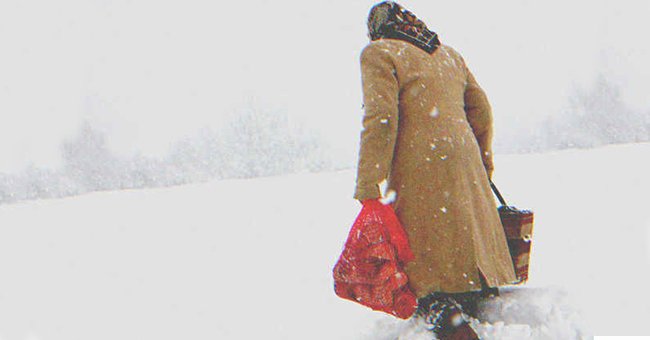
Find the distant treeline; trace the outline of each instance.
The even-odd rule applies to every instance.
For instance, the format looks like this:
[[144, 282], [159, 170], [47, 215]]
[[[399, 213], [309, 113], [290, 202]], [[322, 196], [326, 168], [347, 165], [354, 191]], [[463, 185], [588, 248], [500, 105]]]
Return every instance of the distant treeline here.
[[293, 124], [285, 113], [251, 108], [233, 115], [228, 123], [221, 129], [203, 129], [198, 134], [176, 142], [165, 157], [157, 158], [144, 156], [120, 157], [110, 151], [105, 133], [85, 122], [76, 136], [64, 142], [61, 149], [64, 166], [55, 170], [33, 167], [29, 167], [19, 174], [0, 174], [0, 204], [33, 199], [62, 197], [95, 191], [170, 186], [216, 179], [268, 176], [299, 172], [315, 172], [334, 169], [331, 153], [316, 131], [307, 131]]

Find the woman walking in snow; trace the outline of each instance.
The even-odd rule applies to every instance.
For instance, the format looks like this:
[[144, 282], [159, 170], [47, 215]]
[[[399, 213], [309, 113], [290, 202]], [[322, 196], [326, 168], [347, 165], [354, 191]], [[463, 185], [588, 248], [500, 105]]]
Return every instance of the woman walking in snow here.
[[382, 198], [379, 184], [386, 180], [386, 192], [395, 195], [393, 207], [406, 232], [415, 257], [404, 269], [409, 279], [409, 285], [418, 299], [418, 310], [413, 317], [423, 317], [440, 339], [479, 339], [467, 320], [468, 315], [475, 316], [477, 299], [498, 292], [496, 287], [517, 282], [506, 240], [489, 183], [494, 168], [491, 149], [492, 131], [492, 112], [486, 96], [458, 52], [439, 42], [438, 36], [410, 12], [394, 2], [387, 1], [376, 5], [371, 9], [368, 20], [370, 42], [361, 53], [364, 112], [356, 185], [354, 197], [362, 202]]

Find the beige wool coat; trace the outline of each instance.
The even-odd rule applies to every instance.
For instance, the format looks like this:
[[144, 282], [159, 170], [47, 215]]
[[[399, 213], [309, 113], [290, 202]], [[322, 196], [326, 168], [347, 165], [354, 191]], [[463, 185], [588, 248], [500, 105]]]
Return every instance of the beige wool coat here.
[[359, 200], [381, 197], [380, 184], [386, 179], [386, 192], [395, 191], [394, 209], [406, 231], [416, 259], [405, 266], [410, 286], [419, 298], [433, 292], [455, 293], [481, 290], [480, 274], [484, 275], [487, 285], [494, 287], [513, 283], [516, 279], [503, 229], [489, 184], [493, 168], [491, 145], [492, 135], [492, 112], [485, 94], [459, 54], [450, 47], [443, 45], [430, 54], [405, 41], [393, 39], [381, 39], [370, 43], [361, 53], [361, 62], [364, 105], [358, 167], [354, 197]]

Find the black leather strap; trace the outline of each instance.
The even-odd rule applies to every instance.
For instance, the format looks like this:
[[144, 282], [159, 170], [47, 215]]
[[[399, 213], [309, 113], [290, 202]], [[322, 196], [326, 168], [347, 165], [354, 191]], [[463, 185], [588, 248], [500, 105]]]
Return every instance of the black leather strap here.
[[493, 180], [489, 180], [491, 188], [503, 206], [507, 206], [507, 205], [503, 197], [499, 191], [496, 186], [492, 181]]

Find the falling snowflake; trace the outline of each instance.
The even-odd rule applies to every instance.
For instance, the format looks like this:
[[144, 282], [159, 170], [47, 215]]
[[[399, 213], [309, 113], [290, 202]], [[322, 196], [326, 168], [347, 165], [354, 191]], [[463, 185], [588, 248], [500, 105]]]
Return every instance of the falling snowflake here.
[[444, 213], [445, 213], [447, 212], [447, 208], [446, 207], [443, 207], [439, 209]]
[[442, 155], [444, 156], [440, 156], [441, 161], [442, 160], [445, 160], [449, 157], [446, 155]]
[[431, 117], [437, 117], [439, 115], [439, 111], [437, 107], [434, 107], [433, 111], [430, 113]]

